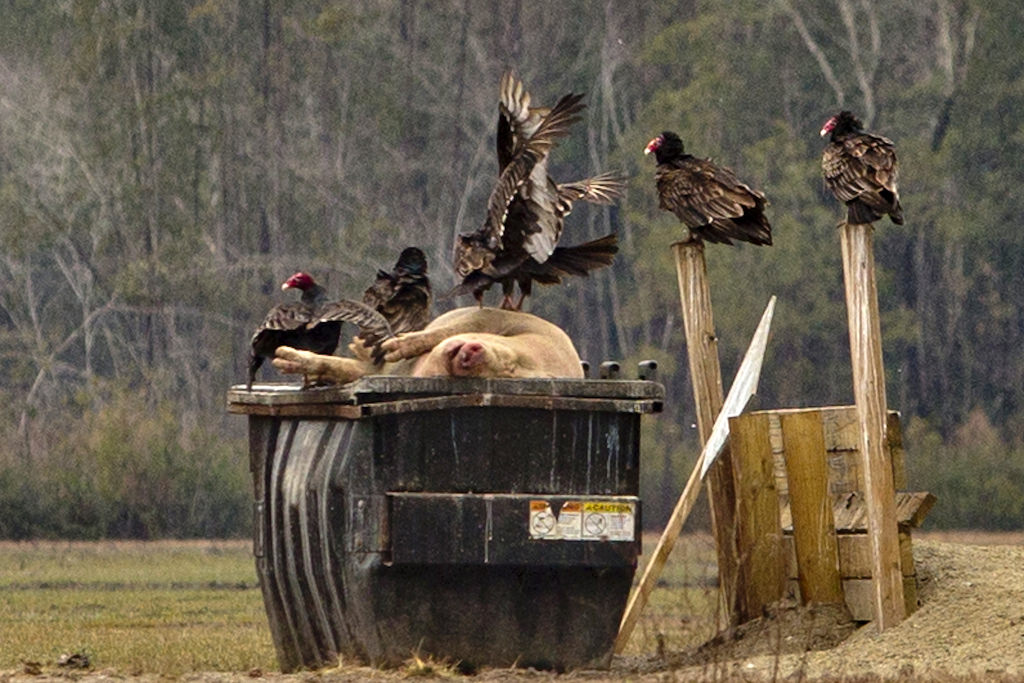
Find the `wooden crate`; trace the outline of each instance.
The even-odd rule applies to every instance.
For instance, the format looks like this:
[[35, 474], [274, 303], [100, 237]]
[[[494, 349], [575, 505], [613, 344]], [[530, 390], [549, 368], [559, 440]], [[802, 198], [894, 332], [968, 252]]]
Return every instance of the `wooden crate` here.
[[[781, 422], [783, 416], [801, 413], [818, 413], [823, 426], [828, 477], [829, 493], [840, 494], [855, 491], [863, 491], [863, 477], [859, 454], [858, 418], [855, 406], [832, 406], [816, 408], [784, 409], [753, 412], [748, 415], [763, 413], [768, 416], [770, 440], [774, 458], [776, 485], [783, 502], [788, 502], [788, 487]], [[908, 487], [899, 413], [895, 411], [889, 411], [888, 422], [888, 439], [893, 471], [894, 485], [897, 490], [904, 490]]]
[[[741, 415], [730, 420], [735, 461], [748, 468], [760, 461], [773, 469], [773, 481], [761, 484], [777, 494], [779, 543], [765, 544], [763, 537], [740, 549], [740, 577], [754, 576], [753, 570], [744, 571], [744, 566], [779, 566], [786, 579], [785, 591], [801, 600], [831, 602], [844, 599], [854, 619], [865, 621], [873, 619], [871, 553], [863, 495], [864, 486], [858, 446], [858, 420], [855, 406], [758, 411]], [[890, 411], [887, 423], [888, 448], [893, 468], [905, 602], [908, 614], [917, 608], [916, 572], [912, 552], [911, 529], [920, 525], [936, 499], [928, 492], [908, 492], [904, 452], [898, 412]], [[757, 521], [740, 518], [739, 525], [757, 527], [759, 536], [767, 536], [763, 511]], [[791, 469], [799, 475], [799, 492], [789, 490]], [[756, 586], [755, 594], [766, 595], [764, 584]], [[736, 472], [737, 479], [750, 480], [749, 473]], [[787, 449], [784, 434], [790, 434], [793, 442]], [[751, 604], [751, 615], [758, 606]], [[794, 516], [799, 520], [794, 531]], [[756, 449], [758, 453], [741, 452]]]

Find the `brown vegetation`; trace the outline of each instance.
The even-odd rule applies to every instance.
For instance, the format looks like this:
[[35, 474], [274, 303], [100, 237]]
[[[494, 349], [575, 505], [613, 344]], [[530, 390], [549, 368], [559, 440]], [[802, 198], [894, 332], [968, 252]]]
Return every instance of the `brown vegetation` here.
[[[921, 581], [920, 608], [899, 626], [878, 635], [871, 625], [852, 625], [831, 608], [782, 606], [764, 617], [701, 645], [659, 648], [657, 634], [640, 630], [628, 656], [617, 657], [609, 671], [579, 671], [566, 674], [518, 670], [484, 670], [468, 677], [458, 672], [456, 663], [436, 661], [411, 653], [407, 667], [389, 672], [350, 664], [316, 672], [282, 675], [265, 668], [255, 671], [187, 673], [188, 681], [244, 681], [256, 676], [280, 682], [390, 680], [425, 677], [471, 681], [643, 681], [748, 681], [797, 680], [837, 682], [884, 681], [1024, 681], [1024, 548], [1019, 544], [1024, 534], [997, 535], [962, 532], [942, 535], [920, 534], [913, 547]], [[26, 667], [0, 671], [0, 680], [44, 680], [70, 677], [90, 681], [120, 678], [159, 680], [162, 674], [142, 668], [136, 670], [96, 669], [86, 672], [64, 672], [51, 663], [41, 665], [42, 677], [26, 673]], [[696, 616], [676, 610], [659, 614], [666, 633], [678, 620]], [[680, 547], [690, 550], [698, 548], [685, 536]], [[658, 588], [662, 594], [672, 588]]]

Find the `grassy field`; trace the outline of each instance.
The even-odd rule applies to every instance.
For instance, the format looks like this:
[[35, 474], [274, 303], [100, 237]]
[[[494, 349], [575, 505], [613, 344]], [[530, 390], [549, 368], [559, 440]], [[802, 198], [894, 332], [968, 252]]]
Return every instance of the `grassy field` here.
[[[0, 671], [22, 670], [31, 661], [52, 672], [61, 654], [84, 653], [95, 669], [134, 675], [145, 674], [176, 676], [199, 671], [245, 672], [255, 669], [274, 671], [277, 665], [248, 541], [196, 541], [192, 542], [71, 542], [0, 543], [0, 633]], [[713, 545], [707, 536], [683, 536], [631, 641], [629, 652], [654, 652], [659, 644], [674, 649], [701, 642], [713, 633], [712, 619], [716, 595]], [[648, 537], [645, 548], [652, 552], [657, 537]]]
[[26, 661], [38, 663], [45, 670], [53, 670], [61, 654], [80, 653], [88, 656], [94, 669], [113, 669], [124, 674], [148, 673], [175, 676], [194, 671], [224, 671], [275, 670], [276, 663], [249, 543], [245, 541], [194, 542], [0, 543], [0, 637], [0, 670], [24, 669]]
[[[34, 668], [25, 663], [36, 663], [46, 672], [57, 673], [57, 659], [63, 654], [87, 654], [94, 670], [109, 670], [118, 674], [179, 676], [193, 672], [275, 672], [277, 665], [248, 541], [195, 541], [191, 542], [0, 543], [0, 671], [19, 671]], [[653, 653], [662, 648], [675, 652], [700, 644], [714, 634], [717, 595], [714, 546], [707, 535], [681, 536], [625, 654]], [[1024, 540], [1024, 534], [929, 534], [923, 531], [920, 536], [965, 543], [1015, 543]], [[644, 548], [648, 555], [655, 548], [656, 536], [647, 536]]]

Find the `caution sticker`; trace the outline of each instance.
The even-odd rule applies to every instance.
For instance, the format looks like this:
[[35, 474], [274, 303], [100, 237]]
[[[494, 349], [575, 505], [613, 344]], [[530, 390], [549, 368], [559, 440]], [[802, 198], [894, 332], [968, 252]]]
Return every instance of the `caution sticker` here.
[[633, 503], [619, 502], [584, 502], [583, 507], [583, 540], [590, 540], [633, 541], [635, 516]]
[[635, 540], [635, 523], [636, 517], [635, 502], [570, 500], [563, 502], [557, 514], [553, 511], [550, 502], [543, 500], [530, 500], [529, 527], [531, 538], [544, 540], [631, 541]]

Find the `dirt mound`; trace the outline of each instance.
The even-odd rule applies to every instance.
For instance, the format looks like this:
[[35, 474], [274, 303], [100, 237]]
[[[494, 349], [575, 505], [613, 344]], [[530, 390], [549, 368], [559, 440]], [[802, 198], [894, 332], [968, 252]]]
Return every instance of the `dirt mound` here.
[[766, 616], [723, 635], [690, 652], [668, 653], [658, 661], [615, 661], [620, 673], [643, 676], [634, 680], [664, 680], [655, 677], [669, 675], [671, 680], [773, 680], [783, 678], [795, 680], [1018, 680], [1024, 677], [1024, 547], [1017, 545], [990, 546], [914, 540], [914, 552], [919, 574], [920, 607], [901, 624], [880, 634], [870, 624], [857, 628], [840, 610], [819, 606], [806, 609], [784, 604]]

